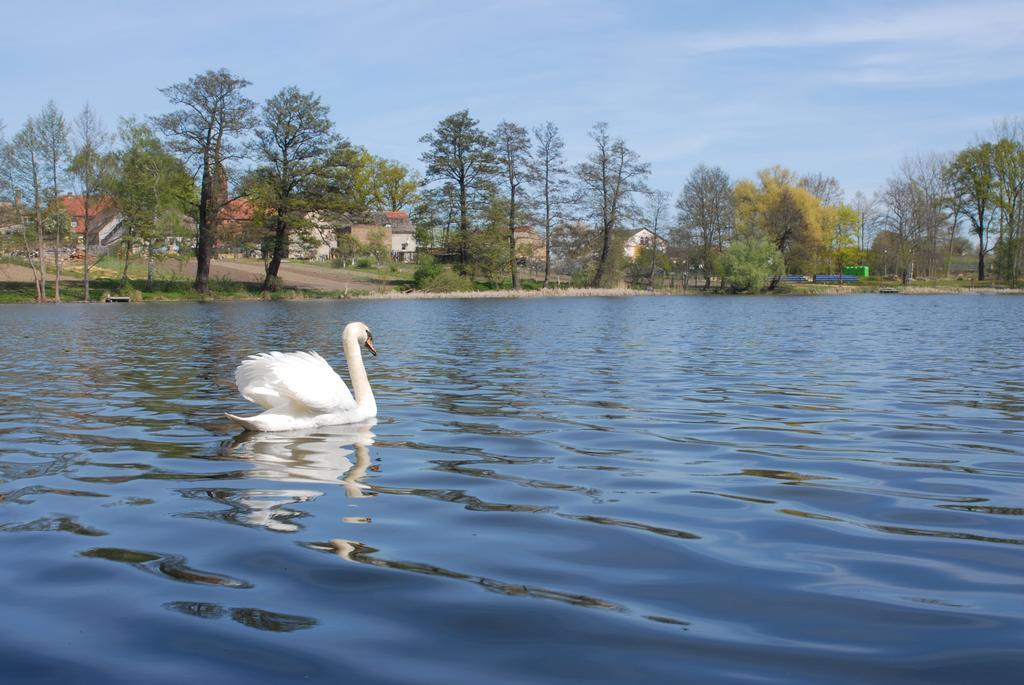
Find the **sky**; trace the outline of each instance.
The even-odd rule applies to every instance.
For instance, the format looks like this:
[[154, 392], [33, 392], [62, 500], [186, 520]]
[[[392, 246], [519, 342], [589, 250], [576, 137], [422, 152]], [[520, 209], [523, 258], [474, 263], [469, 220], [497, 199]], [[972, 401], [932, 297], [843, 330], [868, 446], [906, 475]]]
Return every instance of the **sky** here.
[[834, 175], [848, 194], [876, 191], [909, 155], [955, 151], [988, 134], [997, 121], [1024, 116], [1024, 2], [998, 0], [907, 2], [880, 1], [510, 0], [245, 0], [179, 0], [161, 3], [126, 0], [0, 0], [4, 28], [0, 48], [0, 115], [9, 136], [52, 98], [70, 119], [88, 102], [112, 130], [122, 115], [150, 116], [173, 110], [159, 90], [208, 69], [224, 68], [253, 82], [246, 95], [260, 102], [290, 84], [322, 96], [341, 134], [375, 153], [421, 170], [422, 137], [444, 116], [465, 108], [488, 130], [504, 119], [529, 127], [551, 120], [562, 130], [570, 163], [580, 161], [590, 150], [589, 130], [600, 120], [651, 164], [650, 186], [676, 195], [696, 164], [719, 165], [735, 179], [755, 177], [757, 170], [778, 164], [800, 172]]

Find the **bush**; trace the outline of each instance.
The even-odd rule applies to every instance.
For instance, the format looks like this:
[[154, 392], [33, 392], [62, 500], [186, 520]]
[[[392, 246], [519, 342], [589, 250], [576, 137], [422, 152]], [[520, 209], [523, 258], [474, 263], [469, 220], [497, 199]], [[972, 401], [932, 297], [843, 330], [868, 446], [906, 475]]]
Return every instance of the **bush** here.
[[784, 270], [783, 257], [774, 244], [763, 238], [734, 240], [722, 258], [721, 263], [723, 283], [736, 292], [764, 289], [774, 277], [782, 274]]
[[589, 287], [594, 275], [591, 271], [587, 270], [585, 271], [577, 271], [571, 274], [569, 285], [573, 288], [584, 288]]
[[419, 256], [418, 265], [414, 273], [413, 280], [414, 287], [420, 291], [424, 282], [434, 277], [441, 272], [442, 266], [436, 262], [432, 256], [428, 254], [423, 254]]
[[443, 268], [440, 273], [426, 280], [421, 289], [427, 292], [458, 292], [471, 291], [476, 289], [474, 282], [467, 278], [462, 276], [447, 268]]
[[472, 281], [437, 263], [427, 255], [423, 255], [413, 277], [413, 285], [416, 290], [428, 292], [453, 292], [475, 290], [475, 285]]
[[361, 257], [356, 260], [355, 267], [362, 269], [367, 269], [372, 268], [373, 264], [371, 258], [367, 257]]

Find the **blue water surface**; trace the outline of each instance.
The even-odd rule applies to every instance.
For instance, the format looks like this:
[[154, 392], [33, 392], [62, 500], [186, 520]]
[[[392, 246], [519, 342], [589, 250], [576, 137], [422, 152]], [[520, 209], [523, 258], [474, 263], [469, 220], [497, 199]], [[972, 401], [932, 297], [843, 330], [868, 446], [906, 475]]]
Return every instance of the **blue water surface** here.
[[[1009, 296], [857, 296], [827, 298], [689, 297], [8, 306], [0, 309], [0, 661], [4, 682], [61, 682], [662, 683], [1018, 683], [1024, 668], [1024, 298]], [[376, 423], [277, 435], [242, 434], [222, 413], [250, 411], [233, 386], [233, 369], [248, 353], [316, 348], [345, 375], [339, 331], [351, 319], [369, 323], [381, 355], [366, 361], [381, 413]]]

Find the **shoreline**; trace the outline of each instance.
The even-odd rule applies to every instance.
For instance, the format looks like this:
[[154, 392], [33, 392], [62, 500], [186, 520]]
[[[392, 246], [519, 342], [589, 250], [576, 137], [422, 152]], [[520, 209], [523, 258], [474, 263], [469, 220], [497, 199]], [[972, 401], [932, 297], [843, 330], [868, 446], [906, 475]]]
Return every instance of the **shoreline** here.
[[[102, 301], [106, 295], [128, 296], [132, 302], [324, 300], [509, 299], [552, 297], [734, 296], [736, 294], [714, 290], [704, 291], [701, 286], [653, 290], [620, 287], [608, 288], [558, 287], [516, 290], [506, 289], [439, 292], [403, 290], [410, 285], [407, 278], [395, 278], [393, 273], [386, 280], [378, 273], [334, 269], [312, 264], [298, 263], [282, 264], [286, 270], [282, 287], [274, 292], [261, 292], [263, 265], [244, 260], [214, 260], [211, 264], [211, 290], [205, 294], [195, 293], [190, 286], [194, 264], [192, 260], [173, 259], [162, 262], [155, 289], [146, 292], [137, 287], [143, 284], [136, 273], [123, 293], [117, 289], [116, 272], [96, 265], [92, 282], [93, 302]], [[979, 287], [975, 281], [950, 281], [903, 286], [892, 280], [870, 281], [865, 283], [841, 285], [808, 283], [782, 284], [773, 292], [737, 294], [741, 296], [799, 297], [876, 294], [883, 288], [902, 295], [977, 294], [1024, 294], [1024, 289], [985, 284]], [[0, 262], [0, 304], [36, 303], [32, 272], [23, 265]], [[82, 303], [82, 275], [69, 268], [63, 276], [64, 303]], [[48, 284], [48, 295], [52, 293], [52, 279]]]
[[[297, 288], [270, 295], [253, 294], [248, 296], [212, 293], [205, 295], [195, 293], [182, 297], [145, 297], [146, 293], [137, 290], [143, 297], [139, 299], [133, 298], [130, 304], [177, 302], [260, 302], [283, 301], [478, 299], [517, 299], [593, 297], [796, 297], [878, 295], [878, 287], [868, 287], [830, 285], [814, 287], [801, 286], [773, 292], [751, 293], [731, 293], [690, 289], [686, 291], [640, 290], [625, 288], [566, 288], [562, 289], [465, 291], [457, 292], [399, 291], [378, 292], [358, 291], [325, 291]], [[922, 286], [898, 286], [898, 292], [888, 294], [913, 296], [926, 295], [1023, 295], [1024, 288], [981, 288]], [[101, 299], [105, 292], [101, 291], [89, 303], [78, 299], [64, 299], [60, 304], [109, 304]], [[51, 301], [39, 303], [32, 299], [4, 300], [0, 304], [57, 304]]]

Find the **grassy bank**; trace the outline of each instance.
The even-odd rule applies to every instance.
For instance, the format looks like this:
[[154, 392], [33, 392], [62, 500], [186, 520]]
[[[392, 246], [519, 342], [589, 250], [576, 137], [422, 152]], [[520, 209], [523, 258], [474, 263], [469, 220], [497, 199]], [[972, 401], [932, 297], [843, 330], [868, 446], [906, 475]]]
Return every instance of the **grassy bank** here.
[[[124, 288], [119, 288], [119, 279], [98, 278], [90, 281], [90, 294], [93, 301], [101, 301], [105, 294], [130, 297], [134, 301], [196, 301], [219, 300], [337, 299], [368, 295], [370, 291], [357, 290], [347, 291], [342, 290], [332, 291], [295, 288], [283, 288], [270, 293], [261, 292], [259, 284], [234, 282], [221, 279], [210, 279], [210, 293], [201, 294], [192, 290], [191, 283], [172, 280], [155, 281], [152, 290], [145, 290], [145, 281], [132, 281]], [[35, 284], [20, 282], [0, 282], [0, 303], [28, 303], [36, 301]], [[63, 302], [81, 302], [84, 297], [84, 287], [80, 281], [63, 281], [61, 285], [61, 298]], [[52, 282], [48, 282], [47, 298], [52, 301], [53, 293]]]
[[[563, 287], [543, 288], [540, 280], [524, 279], [521, 290], [510, 290], [510, 283], [483, 284], [467, 281], [460, 292], [430, 292], [413, 290], [413, 265], [391, 265], [385, 268], [338, 268], [327, 263], [296, 262], [288, 264], [287, 285], [271, 292], [262, 292], [263, 263], [258, 260], [217, 260], [213, 263], [208, 294], [193, 291], [194, 261], [170, 258], [158, 261], [152, 288], [146, 288], [146, 264], [140, 260], [129, 264], [127, 285], [120, 287], [123, 262], [110, 258], [103, 258], [91, 266], [91, 300], [100, 302], [106, 294], [125, 296], [135, 301], [283, 300], [370, 298], [385, 299], [428, 299], [451, 298], [473, 299], [550, 297], [676, 295], [723, 295], [728, 293], [714, 289], [706, 292], [698, 287], [653, 290], [624, 288], [598, 289]], [[1012, 289], [1000, 284], [950, 280], [916, 281], [911, 286], [902, 286], [893, 279], [873, 278], [856, 284], [781, 284], [772, 295], [840, 295], [877, 292], [881, 288], [894, 288], [901, 294], [1021, 293], [1021, 289]], [[36, 296], [31, 271], [17, 260], [4, 259], [0, 267], [0, 303], [34, 303]], [[60, 295], [64, 302], [81, 302], [84, 294], [80, 262], [65, 265]], [[48, 268], [47, 298], [53, 300], [52, 270]]]

